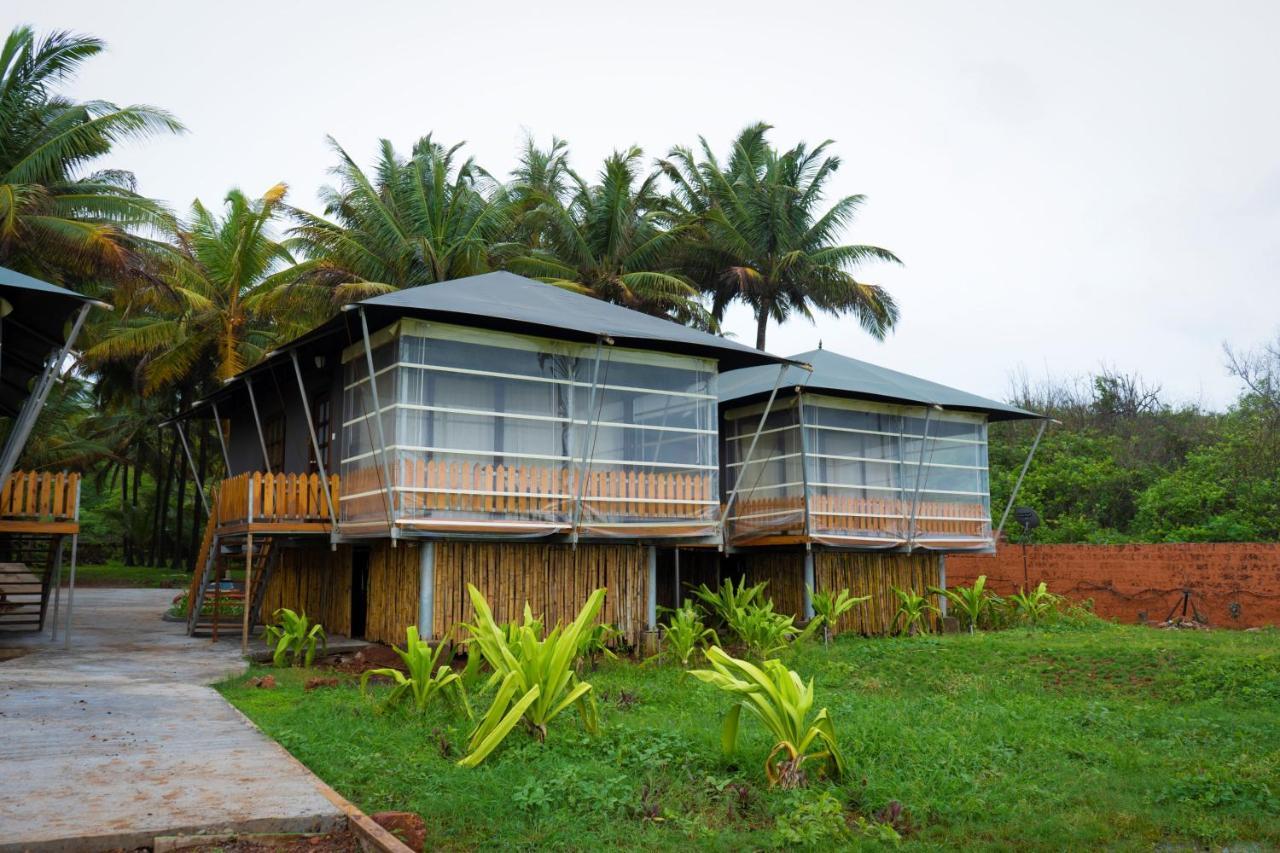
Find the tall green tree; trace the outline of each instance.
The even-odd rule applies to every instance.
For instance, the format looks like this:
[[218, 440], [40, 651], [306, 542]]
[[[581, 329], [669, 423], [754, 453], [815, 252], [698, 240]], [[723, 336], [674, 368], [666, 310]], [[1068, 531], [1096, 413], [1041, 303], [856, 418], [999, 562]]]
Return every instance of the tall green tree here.
[[287, 245], [275, 237], [270, 227], [283, 210], [286, 187], [280, 183], [255, 200], [234, 189], [227, 194], [222, 216], [194, 201], [189, 217], [173, 231], [174, 250], [157, 259], [154, 284], [136, 289], [129, 300], [118, 305], [115, 326], [86, 350], [86, 359], [91, 366], [126, 363], [136, 365], [137, 384], [145, 394], [178, 387], [198, 393], [258, 362], [272, 347], [305, 331], [325, 316], [324, 286], [302, 281], [317, 263], [297, 261]]
[[117, 142], [183, 130], [181, 124], [167, 112], [146, 106], [121, 107], [103, 100], [76, 102], [56, 92], [85, 62], [105, 49], [101, 40], [65, 32], [54, 32], [40, 39], [29, 26], [12, 29], [0, 50], [0, 263], [47, 280], [104, 291], [104, 281], [114, 281], [136, 272], [141, 229], [165, 228], [170, 218], [160, 205], [137, 194], [132, 173], [119, 170], [89, 171], [92, 163], [110, 152]]
[[595, 184], [568, 170], [569, 189], [561, 195], [540, 187], [524, 187], [521, 192], [540, 201], [535, 210], [540, 230], [540, 243], [506, 262], [508, 269], [627, 307], [706, 328], [712, 320], [699, 300], [698, 289], [676, 267], [677, 250], [691, 229], [686, 223], [672, 222], [656, 173], [644, 174], [642, 149], [634, 147], [608, 156]]
[[512, 170], [507, 189], [512, 239], [519, 245], [533, 249], [543, 248], [548, 216], [543, 204], [546, 199], [554, 199], [564, 205], [569, 200], [573, 187], [568, 159], [568, 142], [553, 136], [550, 147], [540, 148], [531, 136], [527, 136], [519, 155], [517, 166]]
[[446, 148], [427, 136], [417, 141], [408, 157], [400, 156], [384, 138], [372, 173], [365, 172], [337, 142], [330, 141], [340, 160], [334, 171], [339, 185], [323, 188], [324, 216], [293, 210], [296, 225], [290, 232], [305, 255], [317, 262], [309, 277], [342, 288], [334, 292], [341, 298], [356, 299], [393, 289], [429, 284], [490, 271], [493, 267], [493, 250], [508, 237], [509, 212], [504, 189], [471, 159], [460, 158], [461, 144]]
[[751, 307], [757, 322], [756, 347], [765, 349], [768, 321], [783, 322], [794, 313], [812, 319], [814, 310], [854, 317], [873, 337], [882, 338], [898, 320], [898, 309], [888, 291], [856, 279], [853, 271], [868, 261], [901, 263], [893, 253], [877, 246], [839, 243], [865, 199], [860, 195], [844, 196], [822, 211], [827, 183], [841, 165], [838, 157], [827, 154], [830, 140], [810, 149], [803, 142], [780, 154], [767, 140], [768, 124], [753, 124], [739, 133], [727, 163], [721, 166], [705, 139], [700, 139], [700, 153], [677, 146], [658, 166], [673, 183], [673, 207], [685, 220], [699, 225], [699, 236], [685, 247], [685, 268], [689, 277], [712, 296], [712, 316], [719, 321], [729, 304], [737, 300]]

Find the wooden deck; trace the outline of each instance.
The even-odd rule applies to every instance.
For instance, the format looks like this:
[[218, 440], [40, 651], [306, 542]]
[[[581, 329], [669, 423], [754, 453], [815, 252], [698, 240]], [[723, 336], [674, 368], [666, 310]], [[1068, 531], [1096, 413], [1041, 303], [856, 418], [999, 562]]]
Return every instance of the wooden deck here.
[[73, 472], [13, 472], [0, 495], [0, 534], [57, 535], [69, 535], [79, 533], [78, 510], [80, 475]]

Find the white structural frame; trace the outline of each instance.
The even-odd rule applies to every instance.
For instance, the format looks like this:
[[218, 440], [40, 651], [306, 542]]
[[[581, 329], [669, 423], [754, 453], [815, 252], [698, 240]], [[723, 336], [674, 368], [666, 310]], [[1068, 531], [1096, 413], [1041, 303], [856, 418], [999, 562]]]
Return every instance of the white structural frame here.
[[[401, 368], [590, 389], [586, 413], [569, 412], [567, 416], [411, 402], [402, 398], [398, 382], [393, 400], [374, 400], [376, 413], [345, 411], [341, 426], [346, 431], [377, 417], [399, 410], [453, 414], [482, 418], [553, 423], [579, 427], [576, 449], [564, 455], [505, 449], [499, 454], [487, 450], [408, 443], [397, 433], [387, 445], [349, 453], [346, 441], [341, 442], [340, 466], [382, 456], [383, 460], [401, 452], [481, 459], [494, 455], [571, 466], [579, 475], [574, 493], [472, 489], [401, 485], [389, 479], [393, 492], [413, 494], [465, 494], [540, 498], [573, 502], [571, 523], [547, 522], [541, 526], [577, 530], [583, 523], [583, 504], [633, 503], [631, 498], [592, 497], [584, 494], [587, 475], [594, 467], [661, 470], [712, 477], [711, 493], [719, 473], [716, 420], [716, 394], [697, 390], [675, 390], [609, 382], [604, 365], [613, 360], [666, 367], [688, 372], [692, 380], [700, 374], [709, 374], [713, 382], [717, 370], [713, 359], [620, 348], [603, 335], [595, 344], [582, 344], [404, 318], [372, 333], [366, 333], [363, 347], [356, 343], [343, 351], [343, 364], [363, 355], [368, 363], [363, 375], [349, 374], [343, 391], [358, 393], [367, 382], [374, 391], [379, 377]], [[428, 364], [408, 359], [398, 350], [388, 365], [374, 368], [371, 349], [395, 343], [407, 336], [553, 354], [579, 359], [593, 357], [592, 382], [563, 377]], [[595, 440], [600, 429], [622, 429], [656, 434], [660, 442], [666, 434], [695, 438], [701, 443], [695, 455], [708, 461], [673, 462], [595, 457]], [[610, 390], [667, 398], [663, 412], [671, 408], [670, 399], [683, 399], [698, 407], [706, 426], [691, 427], [598, 419], [599, 392]], [[644, 502], [653, 505], [719, 507], [719, 499], [645, 498]], [[343, 492], [337, 503], [372, 497], [376, 491]], [[426, 523], [421, 519], [395, 516], [394, 524], [411, 525]], [[513, 521], [475, 522], [476, 526], [512, 527]], [[646, 527], [664, 527], [662, 520], [634, 524]], [[604, 525], [626, 527], [629, 522], [609, 521]], [[669, 525], [689, 525], [687, 519]]]
[[[800, 487], [803, 491], [804, 527], [806, 535], [820, 539], [872, 543], [889, 547], [927, 545], [929, 538], [920, 539], [916, 528], [919, 521], [953, 521], [957, 519], [921, 511], [934, 496], [953, 496], [966, 503], [977, 497], [986, 509], [987, 524], [991, 524], [989, 466], [986, 460], [986, 419], [982, 414], [923, 406], [896, 405], [827, 396], [800, 388], [796, 389], [797, 422], [752, 432], [744, 430], [725, 437], [726, 444], [752, 439], [752, 448], [740, 458], [726, 461], [725, 467], [745, 474], [748, 466], [800, 457], [801, 478], [743, 488], [745, 493], [776, 492]], [[836, 489], [897, 495], [910, 504], [901, 512], [862, 514], [869, 517], [898, 519], [908, 527], [907, 535], [874, 537], [823, 531], [819, 519], [847, 514], [813, 509], [810, 505], [814, 491]], [[895, 440], [895, 457], [874, 457], [818, 452], [812, 446], [808, 430], [883, 436]], [[896, 486], [851, 482], [830, 482], [830, 478], [820, 479], [809, 467], [814, 460], [825, 460], [899, 467], [900, 472]], [[869, 429], [822, 424], [804, 415], [805, 406], [895, 416], [904, 427], [898, 430]], [[751, 459], [756, 436], [791, 432], [800, 430], [799, 449], [775, 455], [766, 460]], [[928, 472], [934, 469], [973, 472], [977, 483], [987, 486], [983, 491], [930, 486]], [[947, 447], [976, 446], [982, 464], [931, 461], [938, 450]], [[930, 429], [932, 425], [942, 421], [974, 424], [980, 427], [981, 438], [940, 435]], [[748, 520], [796, 515], [794, 509], [727, 515], [727, 521]], [[724, 419], [735, 422], [747, 421], [763, 410], [761, 403], [727, 411]], [[907, 459], [905, 451], [912, 440], [921, 442], [917, 459]], [[919, 433], [905, 429], [905, 421], [913, 418], [924, 423]], [[911, 485], [902, 479], [903, 469], [914, 469]]]

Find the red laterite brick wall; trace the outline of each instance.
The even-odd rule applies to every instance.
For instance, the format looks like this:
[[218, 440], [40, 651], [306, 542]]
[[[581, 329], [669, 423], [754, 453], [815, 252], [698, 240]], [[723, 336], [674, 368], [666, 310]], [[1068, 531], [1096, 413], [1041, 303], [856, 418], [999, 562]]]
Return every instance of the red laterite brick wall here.
[[[1031, 587], [1045, 580], [1050, 591], [1078, 600], [1092, 599], [1098, 615], [1130, 623], [1163, 621], [1175, 605], [1180, 605], [1184, 589], [1192, 590], [1191, 602], [1214, 627], [1243, 628], [1280, 624], [1280, 543], [1215, 543], [1209, 544], [1071, 545], [1032, 545], [1027, 547], [1027, 578]], [[995, 554], [949, 555], [944, 559], [947, 586], [969, 586], [979, 575], [986, 574], [988, 587], [1001, 594], [1017, 591], [1024, 583], [1022, 546], [1004, 543]]]

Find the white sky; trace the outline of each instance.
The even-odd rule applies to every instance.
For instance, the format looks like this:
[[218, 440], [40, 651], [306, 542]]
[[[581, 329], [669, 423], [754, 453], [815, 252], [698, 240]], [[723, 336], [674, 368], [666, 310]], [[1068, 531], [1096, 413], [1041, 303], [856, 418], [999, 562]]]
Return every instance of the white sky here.
[[[136, 171], [142, 191], [183, 209], [195, 196], [215, 205], [232, 185], [256, 194], [283, 179], [295, 204], [318, 210], [314, 195], [334, 161], [324, 141], [330, 133], [365, 164], [382, 136], [404, 149], [428, 131], [444, 142], [461, 141], [491, 172], [507, 173], [526, 128], [545, 143], [553, 133], [570, 141], [577, 170], [593, 174], [607, 152], [636, 142], [652, 157], [705, 135], [721, 153], [737, 130], [754, 120], [770, 121], [777, 145], [832, 138], [844, 164], [831, 186], [833, 194], [866, 193], [870, 200], [848, 239], [892, 248], [906, 267], [864, 269], [861, 277], [888, 286], [903, 309], [900, 326], [881, 344], [850, 322], [827, 317], [770, 328], [769, 350], [787, 355], [816, 345], [990, 396], [1004, 397], [1014, 371], [1075, 377], [1105, 364], [1139, 372], [1175, 398], [1222, 407], [1237, 390], [1223, 368], [1222, 343], [1254, 347], [1280, 330], [1280, 113], [1274, 96], [1280, 75], [1280, 3], [1062, 2], [736, 2], [318, 2], [120, 3], [7, 0], [5, 22], [83, 31], [107, 40], [110, 52], [91, 62], [71, 88], [73, 95], [164, 106], [188, 124], [190, 134], [126, 147], [112, 163]], [[755, 329], [747, 311], [729, 318], [728, 330], [750, 344]]]

